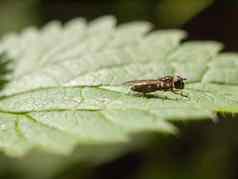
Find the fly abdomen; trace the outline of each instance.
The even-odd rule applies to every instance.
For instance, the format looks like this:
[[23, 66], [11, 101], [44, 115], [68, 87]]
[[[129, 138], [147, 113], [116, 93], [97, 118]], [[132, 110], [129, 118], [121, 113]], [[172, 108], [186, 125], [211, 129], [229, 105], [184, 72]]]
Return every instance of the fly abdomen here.
[[138, 85], [135, 85], [131, 87], [131, 90], [138, 92], [144, 93], [148, 93], [157, 91], [158, 89], [156, 84], [142, 84]]

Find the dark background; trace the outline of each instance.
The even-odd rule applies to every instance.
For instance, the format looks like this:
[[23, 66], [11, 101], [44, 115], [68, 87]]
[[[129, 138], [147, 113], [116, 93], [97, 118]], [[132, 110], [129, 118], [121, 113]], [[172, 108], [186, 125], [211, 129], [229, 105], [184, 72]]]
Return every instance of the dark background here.
[[[184, 9], [178, 7], [178, 11], [174, 13], [176, 15], [166, 14], [158, 11], [162, 8], [159, 8], [161, 2], [157, 0], [116, 0], [112, 1], [108, 0], [43, 0], [41, 11], [44, 15], [44, 22], [54, 19], [59, 19], [63, 21], [67, 21], [73, 17], [80, 16], [86, 17], [88, 19], [92, 19], [107, 14], [113, 14], [119, 19], [119, 23], [137, 20], [147, 20], [153, 23], [158, 28], [181, 28], [186, 30], [189, 34], [189, 39], [208, 40], [215, 40], [223, 42], [226, 50], [238, 50], [238, 40], [235, 38], [238, 31], [238, 25], [237, 21], [238, 15], [238, 2], [235, 0], [217, 0], [212, 5], [205, 8], [199, 12], [192, 12], [187, 14], [188, 19], [184, 18], [179, 21], [173, 19], [174, 16], [181, 16], [182, 10], [191, 8], [190, 4], [196, 0], [183, 0], [179, 3], [182, 3]], [[167, 18], [160, 18], [160, 15], [167, 15], [171, 16], [170, 22], [166, 22]], [[173, 0], [168, 4], [173, 7]], [[176, 6], [172, 9], [176, 10]]]
[[18, 31], [26, 26], [32, 25], [36, 25], [40, 27], [51, 20], [59, 20], [63, 22], [67, 21], [75, 17], [81, 16], [90, 20], [103, 15], [115, 15], [118, 19], [119, 23], [137, 20], [146, 20], [152, 22], [156, 28], [181, 28], [186, 30], [189, 34], [189, 39], [210, 40], [215, 40], [223, 42], [226, 50], [238, 50], [238, 43], [235, 37], [238, 29], [237, 25], [238, 11], [238, 0], [155, 0], [20, 0], [0, 0], [0, 33], [3, 34], [10, 31]]
[[[81, 16], [90, 20], [103, 15], [115, 15], [118, 19], [118, 23], [122, 23], [137, 20], [146, 20], [151, 22], [155, 25], [155, 29], [181, 28], [188, 32], [188, 40], [214, 40], [222, 42], [225, 47], [224, 51], [238, 51], [238, 2], [234, 0], [129, 0], [0, 0], [0, 34], [3, 35], [10, 32], [17, 32], [30, 25], [41, 27], [48, 22], [55, 19], [65, 22], [75, 17]], [[97, 166], [84, 166], [80, 163], [72, 165], [61, 171], [55, 174], [54, 178], [61, 179], [74, 179], [78, 178], [91, 179], [159, 179], [223, 179], [238, 179], [238, 122], [234, 116], [228, 116], [229, 120], [224, 119], [220, 116], [218, 122], [208, 121], [176, 124], [181, 131], [180, 136], [166, 136], [162, 137], [159, 143], [155, 140], [150, 143], [147, 147], [130, 153], [116, 160]], [[14, 173], [11, 169], [7, 169], [0, 173], [0, 178], [22, 178], [18, 173]]]

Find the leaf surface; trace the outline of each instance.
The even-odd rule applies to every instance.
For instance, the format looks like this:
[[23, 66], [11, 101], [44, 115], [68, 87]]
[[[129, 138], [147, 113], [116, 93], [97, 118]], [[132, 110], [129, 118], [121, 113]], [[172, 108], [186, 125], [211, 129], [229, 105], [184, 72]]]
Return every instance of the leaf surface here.
[[[0, 45], [0, 51], [7, 51], [10, 57], [15, 60], [15, 68], [12, 80], [7, 85], [5, 89], [1, 91], [0, 108], [0, 149], [12, 156], [21, 156], [36, 148], [55, 154], [70, 154], [77, 146], [81, 147], [93, 145], [102, 147], [112, 145], [122, 148], [128, 148], [135, 138], [150, 132], [176, 133], [177, 129], [172, 125], [171, 121], [180, 120], [187, 121], [214, 118], [216, 113], [224, 111], [233, 113], [237, 112], [238, 100], [238, 55], [234, 53], [218, 53], [222, 48], [221, 43], [206, 41], [179, 42], [185, 37], [185, 32], [178, 30], [163, 30], [150, 32], [151, 24], [139, 22], [127, 24], [116, 27], [116, 20], [112, 17], [104, 17], [88, 23], [83, 19], [76, 19], [63, 26], [57, 22], [50, 23], [41, 30], [30, 28], [19, 34], [12, 34], [4, 37]], [[130, 87], [122, 84], [128, 80], [149, 79], [156, 79], [166, 75], [179, 75], [188, 78], [184, 92], [189, 97], [187, 98], [168, 92], [157, 91], [151, 97], [145, 97], [134, 94], [130, 89]], [[83, 150], [82, 156], [91, 150]]]

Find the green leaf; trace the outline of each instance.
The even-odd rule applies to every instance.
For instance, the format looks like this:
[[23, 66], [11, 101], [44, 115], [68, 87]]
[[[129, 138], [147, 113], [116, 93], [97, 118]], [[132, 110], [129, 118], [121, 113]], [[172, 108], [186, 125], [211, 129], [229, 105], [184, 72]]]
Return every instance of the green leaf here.
[[[129, 150], [136, 142], [143, 143], [142, 137], [152, 132], [158, 132], [167, 134], [176, 133], [177, 130], [170, 121], [181, 120], [185, 121], [206, 119], [215, 117], [215, 112], [220, 110], [224, 107], [238, 105], [238, 54], [218, 54], [222, 47], [221, 43], [213, 42], [180, 42], [185, 36], [185, 32], [178, 30], [164, 30], [150, 32], [151, 25], [144, 22], [139, 22], [127, 24], [116, 27], [114, 17], [104, 17], [87, 24], [84, 19], [76, 19], [63, 26], [57, 22], [52, 22], [41, 30], [30, 28], [19, 34], [12, 34], [5, 37], [0, 44], [0, 51], [7, 51], [9, 56], [15, 60], [15, 68], [12, 80], [1, 93], [0, 106], [0, 149], [11, 156], [21, 156], [33, 149], [39, 149], [56, 154], [70, 154], [79, 146], [77, 152], [82, 156], [89, 154], [95, 156], [101, 150], [116, 146], [117, 152]], [[165, 75], [174, 75], [177, 74], [189, 78], [184, 91], [188, 96], [187, 98], [168, 92], [156, 92], [149, 98], [136, 95], [131, 91], [129, 86], [122, 85], [125, 81], [139, 79], [156, 79]], [[112, 153], [106, 154], [112, 157]]]

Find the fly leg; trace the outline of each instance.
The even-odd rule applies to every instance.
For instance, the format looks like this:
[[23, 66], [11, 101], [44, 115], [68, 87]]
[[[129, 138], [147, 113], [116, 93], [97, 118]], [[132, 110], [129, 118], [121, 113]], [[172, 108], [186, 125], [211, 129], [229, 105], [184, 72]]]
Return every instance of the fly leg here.
[[172, 89], [172, 93], [174, 93], [174, 94], [182, 96], [187, 98], [188, 96], [179, 91], [173, 90]]

